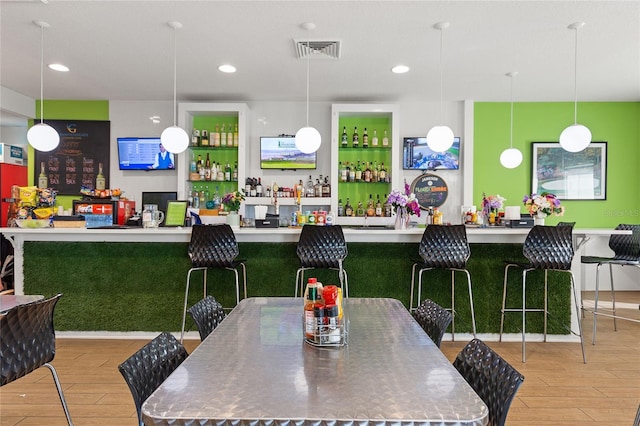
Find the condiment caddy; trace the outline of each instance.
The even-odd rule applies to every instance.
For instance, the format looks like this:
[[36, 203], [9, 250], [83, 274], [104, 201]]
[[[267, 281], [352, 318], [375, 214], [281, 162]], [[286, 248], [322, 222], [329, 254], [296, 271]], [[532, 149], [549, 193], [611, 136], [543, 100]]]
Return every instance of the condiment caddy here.
[[343, 309], [342, 296], [342, 289], [334, 285], [323, 286], [316, 278], [309, 278], [304, 295], [303, 336], [305, 342], [313, 346], [324, 347], [338, 347], [347, 344], [348, 325], [348, 321]]

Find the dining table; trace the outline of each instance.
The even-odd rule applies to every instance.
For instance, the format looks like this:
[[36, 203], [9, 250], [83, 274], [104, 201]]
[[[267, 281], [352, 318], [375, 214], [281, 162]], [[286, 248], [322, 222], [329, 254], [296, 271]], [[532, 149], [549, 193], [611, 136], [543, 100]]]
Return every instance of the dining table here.
[[318, 346], [305, 342], [303, 326], [303, 298], [255, 297], [242, 300], [219, 325], [158, 388], [142, 405], [142, 417], [145, 425], [333, 425], [487, 425], [489, 409], [414, 319], [401, 302], [388, 298], [346, 298], [343, 303], [342, 338], [337, 345]]
[[17, 306], [33, 302], [45, 298], [41, 295], [0, 295], [0, 313], [7, 311]]

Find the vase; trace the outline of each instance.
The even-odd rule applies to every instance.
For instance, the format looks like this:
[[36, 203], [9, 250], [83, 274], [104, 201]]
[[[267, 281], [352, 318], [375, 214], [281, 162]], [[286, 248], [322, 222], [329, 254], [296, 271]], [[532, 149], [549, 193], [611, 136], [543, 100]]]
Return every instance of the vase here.
[[237, 211], [232, 211], [227, 215], [226, 222], [226, 223], [235, 229], [239, 228], [240, 224], [240, 220], [239, 215]]
[[396, 218], [394, 228], [397, 230], [404, 230], [408, 229], [409, 222], [410, 220], [410, 216], [407, 211], [405, 207], [399, 207], [396, 212]]
[[536, 215], [534, 218], [534, 225], [538, 225], [543, 226], [545, 225], [545, 219], [547, 215], [543, 213], [539, 212], [538, 211]]

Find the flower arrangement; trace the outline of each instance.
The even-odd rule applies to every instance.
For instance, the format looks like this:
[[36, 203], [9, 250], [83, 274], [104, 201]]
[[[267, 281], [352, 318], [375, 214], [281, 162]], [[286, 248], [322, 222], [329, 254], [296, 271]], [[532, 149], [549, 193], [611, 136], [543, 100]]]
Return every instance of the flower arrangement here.
[[222, 203], [226, 211], [236, 211], [240, 210], [241, 202], [245, 200], [245, 196], [243, 191], [234, 191], [226, 194], [222, 199]]
[[523, 199], [523, 203], [528, 210], [531, 216], [537, 216], [543, 218], [549, 215], [553, 215], [562, 216], [564, 213], [564, 206], [562, 206], [560, 201], [555, 194], [544, 192], [540, 194], [525, 195]]
[[398, 190], [394, 190], [389, 194], [387, 202], [393, 206], [395, 213], [398, 213], [398, 208], [406, 208], [407, 212], [411, 215], [415, 215], [420, 216], [420, 207], [414, 193], [410, 193], [410, 187], [405, 180], [404, 187], [404, 194]]
[[483, 194], [482, 203], [482, 208], [483, 214], [488, 216], [492, 211], [495, 212], [503, 207], [505, 198], [500, 196], [499, 194], [495, 195], [491, 195], [487, 196], [484, 192]]

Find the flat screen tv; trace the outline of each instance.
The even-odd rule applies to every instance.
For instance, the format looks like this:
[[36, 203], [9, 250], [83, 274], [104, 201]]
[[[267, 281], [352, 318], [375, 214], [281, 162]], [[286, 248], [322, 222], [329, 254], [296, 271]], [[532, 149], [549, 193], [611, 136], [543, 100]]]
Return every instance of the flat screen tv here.
[[316, 153], [308, 154], [303, 153], [295, 147], [295, 136], [278, 136], [274, 137], [260, 137], [260, 165], [261, 169], [277, 169], [286, 170], [309, 169], [316, 169]]
[[161, 144], [159, 137], [119, 137], [117, 140], [119, 163], [119, 170], [175, 170], [175, 155], [164, 150]]
[[454, 137], [454, 142], [451, 148], [444, 152], [436, 152], [431, 150], [426, 143], [426, 137], [405, 137], [403, 143], [403, 170], [455, 170], [459, 169], [460, 148], [460, 137]]

